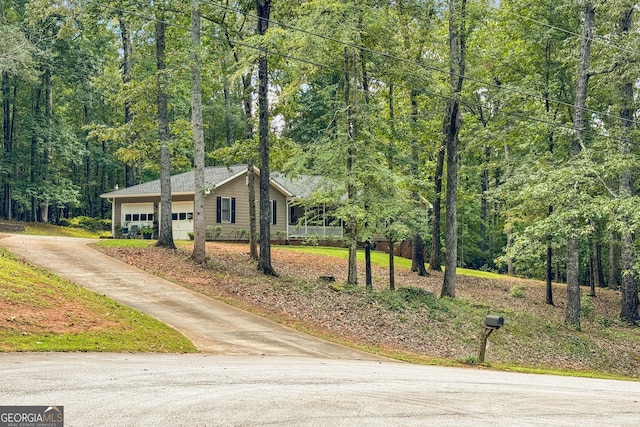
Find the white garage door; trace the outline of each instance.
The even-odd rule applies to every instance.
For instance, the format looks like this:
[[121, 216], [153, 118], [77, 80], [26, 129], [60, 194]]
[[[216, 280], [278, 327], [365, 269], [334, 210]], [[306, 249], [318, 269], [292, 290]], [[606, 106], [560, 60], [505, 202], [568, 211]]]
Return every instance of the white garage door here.
[[172, 202], [173, 232], [173, 238], [177, 240], [188, 240], [189, 238], [188, 232], [193, 232], [193, 218], [194, 206], [193, 202]]
[[153, 203], [149, 203], [123, 203], [121, 206], [121, 223], [123, 227], [130, 227], [133, 225], [153, 227], [154, 212]]

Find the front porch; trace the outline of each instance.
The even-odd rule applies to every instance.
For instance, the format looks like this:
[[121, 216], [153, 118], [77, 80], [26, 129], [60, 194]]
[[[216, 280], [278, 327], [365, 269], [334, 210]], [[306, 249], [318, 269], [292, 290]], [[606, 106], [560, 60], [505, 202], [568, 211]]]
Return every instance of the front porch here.
[[316, 237], [323, 240], [337, 238], [342, 238], [344, 235], [344, 228], [342, 222], [331, 216], [331, 210], [324, 205], [313, 208], [307, 208], [289, 201], [287, 212], [287, 226], [286, 233], [288, 239], [303, 239], [309, 237]]

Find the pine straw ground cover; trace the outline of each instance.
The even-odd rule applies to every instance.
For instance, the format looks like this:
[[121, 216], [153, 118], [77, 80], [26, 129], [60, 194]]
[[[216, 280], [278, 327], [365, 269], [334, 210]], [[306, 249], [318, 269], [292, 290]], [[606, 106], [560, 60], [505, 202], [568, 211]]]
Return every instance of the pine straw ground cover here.
[[[184, 246], [175, 251], [150, 246], [145, 248], [99, 247], [101, 251], [161, 277], [304, 331], [371, 351], [415, 361], [445, 363], [475, 363], [482, 320], [487, 313], [505, 316], [505, 326], [491, 335], [486, 359], [492, 366], [509, 369], [537, 369], [594, 373], [640, 378], [640, 328], [628, 326], [619, 321], [620, 293], [598, 288], [596, 298], [583, 297], [582, 330], [568, 330], [563, 324], [566, 292], [564, 285], [554, 285], [555, 306], [545, 305], [544, 283], [515, 278], [485, 279], [458, 275], [455, 299], [438, 298], [443, 274], [433, 272], [427, 277], [420, 277], [405, 269], [396, 268], [396, 292], [389, 292], [388, 268], [374, 267], [374, 292], [366, 292], [361, 285], [353, 290], [341, 290], [340, 285], [346, 281], [347, 260], [292, 251], [283, 247], [272, 247], [272, 265], [280, 276], [275, 278], [263, 276], [256, 271], [256, 262], [250, 259], [247, 245], [207, 243], [207, 265], [195, 265], [189, 258], [193, 246]], [[320, 276], [334, 276], [337, 282], [327, 283]], [[358, 272], [364, 275], [364, 266], [359, 264]]]

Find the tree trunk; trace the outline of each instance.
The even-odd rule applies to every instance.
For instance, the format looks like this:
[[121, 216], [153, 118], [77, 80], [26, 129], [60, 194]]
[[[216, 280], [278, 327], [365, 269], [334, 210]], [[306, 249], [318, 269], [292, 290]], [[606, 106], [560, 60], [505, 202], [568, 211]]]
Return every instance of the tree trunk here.
[[589, 272], [588, 276], [589, 288], [589, 296], [592, 297], [596, 297], [595, 288], [596, 281], [595, 274], [595, 256], [592, 252], [589, 258]]
[[425, 267], [425, 262], [424, 243], [422, 238], [420, 234], [416, 233], [413, 237], [412, 246], [412, 258], [411, 271], [416, 273], [420, 276], [426, 276], [428, 275], [427, 271]]
[[[87, 200], [88, 211], [86, 214], [91, 217], [95, 217], [96, 215], [94, 192], [92, 170], [92, 157], [90, 147], [90, 142], [89, 138], [85, 138], [85, 150], [86, 148], [85, 161], [85, 196]], [[89, 112], [89, 108], [87, 104], [83, 104], [83, 123], [86, 127], [90, 123]]]
[[[393, 171], [395, 163], [395, 151], [394, 144], [397, 138], [397, 134], [395, 124], [394, 93], [394, 85], [392, 81], [389, 85], [389, 122], [391, 133], [391, 139], [387, 154], [387, 165], [389, 170]], [[389, 234], [388, 238], [389, 262], [389, 289], [393, 292], [395, 289], [395, 264], [394, 249], [395, 243], [393, 235]], [[391, 219], [389, 225], [393, 224], [393, 219]]]
[[[621, 267], [622, 271], [621, 288], [622, 297], [620, 317], [630, 324], [635, 324], [640, 318], [638, 310], [639, 303], [637, 279], [637, 272], [633, 266], [636, 259], [636, 251], [634, 242], [633, 227], [629, 214], [625, 212], [622, 216], [623, 226], [621, 232]], [[621, 126], [623, 130], [623, 134], [619, 144], [619, 151], [622, 156], [627, 156], [631, 153], [632, 143], [632, 132], [635, 124], [634, 119], [634, 80], [622, 79], [620, 93], [622, 104], [621, 115]], [[628, 199], [633, 197], [634, 183], [633, 170], [627, 166], [620, 174], [619, 192], [621, 199]], [[628, 9], [624, 10], [619, 21], [621, 35], [626, 37], [631, 29], [634, 5]]]
[[[357, 69], [356, 61], [351, 56], [347, 48], [344, 48], [344, 94], [346, 110], [346, 129], [348, 149], [347, 150], [347, 198], [350, 204], [355, 204], [356, 196], [356, 191], [353, 185], [356, 163], [357, 126], [356, 115], [355, 94], [352, 98], [351, 79], [355, 79], [356, 73], [351, 70], [352, 62], [354, 71]], [[346, 230], [348, 242], [348, 275], [346, 285], [353, 286], [357, 285], [357, 225], [356, 218], [351, 215], [347, 218]]]
[[[51, 138], [51, 127], [53, 124], [53, 88], [51, 71], [46, 69], [43, 76], [45, 91], [45, 128], [43, 142], [42, 165], [42, 182], [44, 187], [50, 185], [51, 178], [50, 175], [50, 167], [51, 147], [52, 143]], [[46, 193], [41, 200], [40, 207], [40, 222], [49, 223], [49, 209], [50, 201]]]
[[249, 214], [249, 235], [250, 257], [254, 260], [258, 260], [259, 258], [257, 247], [256, 207], [255, 204], [255, 177], [253, 161], [249, 161], [247, 165], [247, 182], [248, 192]]
[[172, 229], [172, 203], [171, 180], [171, 159], [168, 145], [170, 140], [168, 125], [168, 98], [166, 90], [167, 77], [165, 73], [166, 68], [165, 57], [165, 38], [166, 26], [163, 13], [159, 13], [157, 18], [155, 31], [156, 33], [156, 48], [158, 99], [158, 127], [160, 146], [160, 177], [161, 193], [160, 226], [157, 245], [172, 249], [176, 248], [174, 243]]
[[[259, 260], [257, 244], [257, 219], [255, 197], [255, 185], [254, 160], [250, 154], [247, 160], [247, 180], [248, 194], [249, 216], [249, 237], [250, 257], [254, 260]], [[253, 114], [252, 97], [253, 93], [252, 88], [252, 72], [249, 71], [241, 76], [242, 84], [242, 109], [245, 126], [244, 133], [245, 141], [253, 140], [254, 135], [253, 122], [252, 124]], [[240, 64], [240, 58], [229, 33], [225, 27], [225, 36], [229, 45], [232, 50], [234, 58], [237, 64]], [[230, 145], [230, 135], [228, 131], [227, 136], [227, 141]], [[230, 125], [226, 123], [227, 129], [230, 129]], [[227, 112], [230, 112], [230, 108], [227, 108]]]
[[[255, 260], [258, 260], [257, 239], [255, 193], [255, 185], [254, 162], [250, 157], [247, 164], [248, 182], [249, 223], [249, 235], [250, 257]], [[243, 109], [245, 124], [245, 139], [252, 140], [254, 135], [253, 131], [252, 116], [251, 78], [251, 74], [246, 74], [242, 77], [243, 91]]]
[[604, 278], [604, 274], [602, 262], [602, 245], [598, 242], [595, 247], [595, 260], [597, 281], [596, 284], [597, 286], [602, 288], [606, 287], [606, 283]]
[[395, 253], [394, 255], [395, 249], [395, 243], [393, 239], [389, 239], [389, 289], [394, 292], [395, 288]]
[[617, 278], [617, 264], [616, 243], [617, 239], [615, 233], [611, 231], [609, 239], [609, 258], [608, 279], [607, 286], [613, 290], [617, 290], [619, 286]]
[[[38, 179], [39, 177], [40, 171], [39, 167], [41, 163], [38, 157], [38, 136], [34, 128], [31, 133], [30, 156], [30, 183], [33, 185], [39, 185]], [[41, 103], [42, 89], [39, 85], [35, 91], [33, 113], [33, 117], [37, 119], [41, 118]], [[36, 197], [33, 194], [30, 199], [30, 211], [27, 220], [30, 221], [37, 221]]]
[[490, 185], [489, 178], [489, 173], [491, 153], [491, 146], [484, 146], [484, 157], [481, 184], [481, 209], [480, 232], [481, 237], [480, 248], [484, 255], [482, 255], [487, 262], [487, 267], [492, 259], [491, 253], [487, 254], [487, 249], [490, 247], [488, 243], [488, 236], [487, 225], [489, 222], [488, 205], [489, 205], [487, 193], [488, 193]]
[[552, 276], [552, 267], [553, 269], [552, 262], [553, 252], [552, 248], [549, 244], [547, 247], [546, 266], [546, 297], [545, 302], [549, 305], [554, 305], [553, 299]]
[[[277, 275], [271, 264], [270, 239], [271, 206], [269, 195], [270, 181], [269, 158], [269, 142], [268, 79], [268, 61], [266, 52], [261, 51], [258, 60], [258, 76], [259, 80], [258, 95], [259, 119], [259, 139], [261, 164], [260, 169], [260, 255], [257, 269], [264, 274], [276, 276]], [[269, 23], [271, 0], [256, 0], [258, 19], [258, 33], [262, 36], [266, 33]]]
[[578, 249], [578, 239], [575, 237], [567, 237], [567, 272], [567, 301], [565, 317], [566, 324], [576, 328], [580, 328], [580, 300], [581, 296], [579, 278]]
[[191, 39], [192, 43], [191, 62], [192, 127], [193, 131], [194, 157], [194, 246], [192, 257], [195, 263], [203, 263], [206, 259], [205, 198], [205, 154], [202, 111], [200, 49], [201, 45], [200, 34], [201, 20], [199, 7], [199, 0], [191, 0]]
[[442, 261], [442, 249], [440, 233], [442, 189], [442, 179], [444, 167], [444, 161], [446, 149], [446, 143], [443, 143], [439, 149], [437, 155], [436, 165], [434, 177], [434, 192], [433, 213], [431, 223], [431, 230], [432, 240], [431, 253], [429, 265], [429, 269], [435, 271], [442, 271], [441, 265]]
[[[574, 111], [574, 136], [571, 146], [570, 155], [572, 159], [580, 154], [584, 145], [584, 128], [585, 124], [584, 117], [589, 76], [590, 50], [593, 33], [595, 11], [592, 0], [587, 0], [585, 8], [577, 84]], [[572, 229], [567, 237], [567, 301], [565, 323], [571, 327], [580, 328], [580, 291], [578, 243], [578, 237]], [[578, 225], [573, 224], [572, 228], [577, 229]]]
[[450, 67], [450, 95], [444, 117], [444, 123], [443, 127], [447, 153], [447, 178], [445, 207], [446, 211], [446, 229], [445, 240], [446, 252], [445, 273], [441, 293], [442, 297], [455, 297], [457, 258], [457, 183], [458, 153], [457, 148], [459, 131], [461, 124], [460, 98], [464, 78], [465, 66], [466, 0], [449, 0], [449, 33]]
[[[411, 271], [416, 273], [421, 276], [425, 276], [428, 274], [425, 267], [424, 244], [419, 230], [416, 230], [413, 236], [412, 250], [411, 255]], [[417, 138], [413, 137], [411, 143], [411, 174], [415, 180], [419, 180], [419, 165], [420, 149], [418, 146]], [[414, 131], [417, 132], [418, 118], [418, 104], [416, 98], [417, 94], [414, 89], [409, 92], [411, 107], [411, 117]], [[411, 197], [416, 206], [420, 206], [422, 203], [419, 193], [413, 190]]]
[[[3, 121], [3, 143], [4, 151], [3, 155], [4, 159], [11, 159], [13, 148], [13, 136], [11, 114], [11, 95], [9, 75], [6, 71], [2, 71], [2, 89]], [[12, 209], [12, 181], [13, 177], [11, 171], [11, 166], [7, 163], [5, 166], [8, 170], [3, 179], [3, 195], [2, 212], [3, 218], [9, 221], [13, 220]]]
[[231, 99], [229, 87], [229, 80], [227, 74], [227, 62], [226, 57], [222, 57], [222, 63], [223, 93], [225, 104], [225, 137], [227, 146], [232, 146], [234, 141], [233, 137], [231, 115]]
[[[553, 298], [552, 275], [553, 255], [552, 240], [552, 236], [548, 234], [547, 239], [546, 264], [546, 304], [550, 305], [554, 305]], [[545, 110], [548, 115], [551, 109], [550, 102], [550, 95], [549, 91], [550, 81], [551, 43], [547, 42], [545, 50], [545, 56], [547, 67], [545, 75], [545, 79], [546, 87], [544, 95], [545, 101]], [[552, 155], [554, 150], [554, 134], [553, 130], [549, 130], [547, 135], [549, 151]], [[549, 205], [548, 208], [548, 218], [553, 214], [553, 206]]]
[[365, 243], [365, 266], [366, 270], [365, 275], [365, 284], [366, 290], [371, 291], [373, 290], [372, 279], [371, 253], [371, 243], [368, 239]]
[[[126, 22], [122, 16], [119, 19], [119, 26], [121, 35], [123, 60], [122, 67], [122, 80], [124, 85], [127, 86], [131, 79], [131, 66], [132, 46], [128, 28]], [[135, 169], [133, 164], [129, 160], [125, 164], [125, 187], [129, 187], [135, 185]], [[124, 118], [125, 124], [131, 123], [132, 117], [130, 105], [130, 102], [127, 98], [124, 102]], [[128, 141], [131, 143], [134, 141]]]

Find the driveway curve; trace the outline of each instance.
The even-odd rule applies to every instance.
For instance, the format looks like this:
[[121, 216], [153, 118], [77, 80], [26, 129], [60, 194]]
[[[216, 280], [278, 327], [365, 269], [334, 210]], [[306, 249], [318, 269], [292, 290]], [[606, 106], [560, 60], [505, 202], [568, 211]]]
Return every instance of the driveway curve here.
[[357, 351], [303, 334], [281, 325], [246, 312], [147, 273], [95, 250], [88, 245], [93, 239], [24, 235], [11, 235], [0, 240], [0, 245], [24, 259], [72, 282], [109, 297], [138, 310], [167, 324], [184, 334], [202, 352], [229, 355], [272, 355], [302, 356], [339, 359], [358, 359], [379, 360], [373, 355]]

